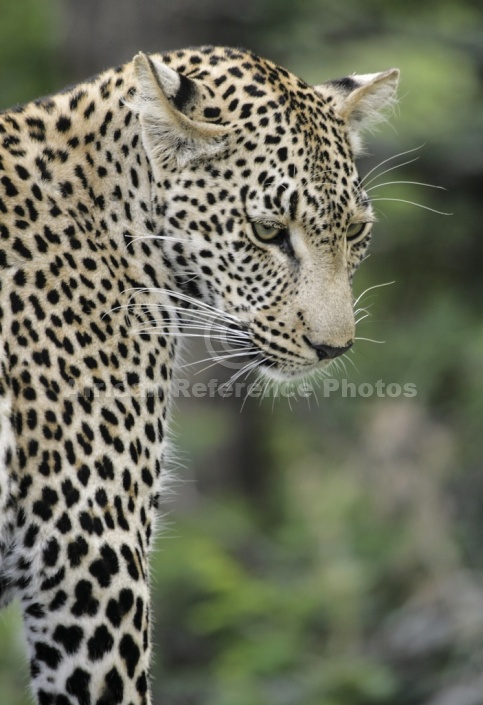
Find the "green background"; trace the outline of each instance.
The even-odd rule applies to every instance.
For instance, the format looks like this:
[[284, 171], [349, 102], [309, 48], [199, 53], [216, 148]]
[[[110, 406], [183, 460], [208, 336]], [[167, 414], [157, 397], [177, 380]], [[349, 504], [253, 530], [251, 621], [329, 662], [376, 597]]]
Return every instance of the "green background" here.
[[[175, 421], [177, 480], [165, 509], [165, 526], [153, 556], [154, 628], [153, 700], [155, 705], [480, 705], [483, 701], [483, 448], [482, 195], [483, 177], [483, 9], [473, 0], [244, 0], [157, 0], [0, 0], [0, 109], [50, 92], [133, 56], [138, 50], [153, 51], [206, 43], [245, 45], [314, 83], [352, 73], [369, 73], [397, 65], [401, 70], [400, 102], [393, 118], [368, 139], [368, 155], [359, 163], [362, 176], [384, 159], [392, 159], [369, 177], [378, 217], [371, 255], [355, 278], [355, 293], [385, 282], [395, 283], [369, 292], [362, 300], [372, 315], [358, 327], [358, 336], [385, 341], [385, 345], [359, 341], [346, 371], [334, 372], [334, 378], [365, 386], [355, 398], [323, 389], [308, 399], [179, 399]], [[15, 604], [0, 616], [0, 705], [28, 704], [27, 667], [18, 608]], [[386, 385], [415, 385], [416, 395], [362, 395], [380, 380]], [[193, 376], [193, 380], [225, 379], [226, 370], [214, 368]], [[382, 186], [387, 181], [432, 183], [446, 191], [407, 183]]]

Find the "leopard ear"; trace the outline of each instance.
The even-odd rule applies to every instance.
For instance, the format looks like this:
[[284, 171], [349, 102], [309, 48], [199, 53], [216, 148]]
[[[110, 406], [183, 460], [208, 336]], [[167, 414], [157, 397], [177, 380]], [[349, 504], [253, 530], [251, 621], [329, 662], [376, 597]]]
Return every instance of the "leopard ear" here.
[[192, 161], [215, 156], [220, 152], [224, 145], [224, 139], [228, 132], [226, 126], [194, 119], [186, 114], [188, 108], [196, 113], [202, 113], [203, 96], [198, 84], [172, 69], [155, 57], [139, 53], [134, 59], [134, 70], [137, 83], [135, 96], [128, 102], [128, 106], [138, 114], [142, 130], [143, 142], [148, 155], [152, 162], [159, 167], [176, 164], [181, 168]]
[[350, 137], [354, 151], [358, 155], [362, 150], [361, 132], [373, 128], [377, 123], [385, 121], [388, 111], [396, 105], [396, 91], [399, 78], [399, 69], [390, 69], [383, 72], [374, 74], [356, 75], [330, 81], [315, 87], [315, 90], [325, 97], [332, 100], [335, 109], [338, 113], [348, 124]]

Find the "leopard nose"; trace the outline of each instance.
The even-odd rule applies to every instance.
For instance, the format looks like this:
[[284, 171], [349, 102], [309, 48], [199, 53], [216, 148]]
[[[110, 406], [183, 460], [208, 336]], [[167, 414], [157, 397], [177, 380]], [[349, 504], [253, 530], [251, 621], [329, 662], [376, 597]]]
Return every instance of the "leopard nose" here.
[[332, 346], [325, 344], [318, 344], [314, 343], [307, 338], [307, 336], [303, 336], [305, 341], [316, 353], [318, 357], [319, 361], [333, 359], [343, 354], [351, 348], [353, 341], [351, 341], [347, 344], [343, 346]]

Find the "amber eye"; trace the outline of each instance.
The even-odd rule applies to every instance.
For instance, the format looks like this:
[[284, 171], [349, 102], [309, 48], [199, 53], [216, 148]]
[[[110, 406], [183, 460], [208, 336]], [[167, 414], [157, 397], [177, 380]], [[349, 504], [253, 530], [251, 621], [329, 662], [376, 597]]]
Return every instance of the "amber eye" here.
[[268, 242], [273, 240], [279, 236], [284, 229], [277, 225], [264, 224], [259, 222], [252, 222], [252, 227], [256, 237], [262, 241]]
[[365, 233], [366, 227], [370, 224], [366, 223], [354, 223], [349, 225], [346, 232], [346, 240], [351, 241], [358, 239]]

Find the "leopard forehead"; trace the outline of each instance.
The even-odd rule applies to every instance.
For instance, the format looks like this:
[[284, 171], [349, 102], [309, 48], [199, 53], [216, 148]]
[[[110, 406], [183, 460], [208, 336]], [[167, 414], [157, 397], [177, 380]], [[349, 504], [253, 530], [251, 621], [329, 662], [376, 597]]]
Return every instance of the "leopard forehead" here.
[[[334, 98], [329, 94], [325, 95], [285, 69], [250, 52], [207, 47], [198, 51], [162, 56], [163, 60], [181, 74], [203, 84], [203, 101], [194, 102], [186, 84], [181, 83], [174, 97], [174, 103], [192, 117], [219, 124], [233, 125], [237, 137], [236, 145], [259, 175], [259, 186], [265, 188], [269, 186], [267, 167], [275, 168], [292, 179], [299, 177], [303, 183], [313, 185], [334, 184], [355, 174], [354, 158], [347, 135], [347, 126], [333, 108]], [[243, 171], [242, 177], [252, 176]]]

